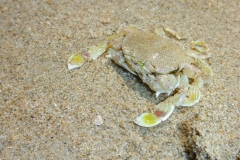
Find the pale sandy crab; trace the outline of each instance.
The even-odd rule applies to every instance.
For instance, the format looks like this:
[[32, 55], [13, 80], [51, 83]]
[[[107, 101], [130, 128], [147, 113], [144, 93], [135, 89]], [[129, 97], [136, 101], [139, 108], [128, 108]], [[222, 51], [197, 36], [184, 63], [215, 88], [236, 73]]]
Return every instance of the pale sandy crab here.
[[206, 44], [202, 41], [195, 41], [191, 42], [191, 49], [186, 50], [177, 43], [167, 36], [168, 35], [179, 40], [182, 38], [174, 31], [166, 28], [156, 28], [154, 33], [138, 29], [134, 26], [121, 26], [115, 35], [108, 38], [99, 44], [89, 47], [86, 51], [81, 54], [75, 54], [71, 55], [68, 61], [68, 66], [69, 70], [79, 67], [87, 60], [94, 60], [106, 51], [109, 53], [108, 57], [114, 60], [118, 64], [133, 74], [138, 76], [149, 86], [151, 90], [155, 91], [157, 97], [163, 93], [167, 94], [169, 97], [164, 101], [154, 107], [155, 112], [151, 113], [144, 113], [135, 119], [135, 123], [144, 127], [152, 127], [167, 119], [172, 113], [176, 105], [177, 106], [192, 106], [199, 102], [201, 93], [199, 88], [201, 87], [210, 80], [213, 74], [211, 69], [205, 60], [210, 57], [210, 53]]

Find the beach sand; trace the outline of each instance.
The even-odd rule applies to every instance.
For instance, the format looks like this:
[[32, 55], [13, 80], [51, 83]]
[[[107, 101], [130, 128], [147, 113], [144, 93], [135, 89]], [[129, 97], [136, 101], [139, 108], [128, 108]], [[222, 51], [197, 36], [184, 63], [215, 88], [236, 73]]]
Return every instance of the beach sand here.
[[[151, 1], [123, 0], [83, 1], [57, 0], [0, 0], [0, 7], [0, 102], [0, 160], [17, 159], [91, 159], [134, 159], [152, 160], [169, 159], [206, 159], [229, 160], [240, 159], [240, 70], [240, 1], [210, 0], [195, 1], [189, 0]], [[162, 98], [155, 98], [154, 92], [138, 78], [117, 65], [104, 54], [95, 61], [85, 63], [81, 68], [69, 71], [67, 67], [67, 59], [73, 53], [81, 52], [87, 47], [95, 44], [114, 34], [122, 24], [128, 25], [133, 24], [143, 29], [151, 30], [155, 27], [170, 27], [185, 37], [189, 42], [193, 40], [203, 40], [209, 45], [212, 55], [209, 61], [214, 74], [213, 78], [210, 83], [201, 88], [202, 96], [201, 101], [192, 107], [176, 107], [173, 113], [167, 120], [152, 128], [143, 128], [135, 124], [133, 120], [142, 113], [150, 111], [152, 107], [160, 102]], [[99, 114], [103, 118], [103, 124], [97, 126], [95, 121]]]

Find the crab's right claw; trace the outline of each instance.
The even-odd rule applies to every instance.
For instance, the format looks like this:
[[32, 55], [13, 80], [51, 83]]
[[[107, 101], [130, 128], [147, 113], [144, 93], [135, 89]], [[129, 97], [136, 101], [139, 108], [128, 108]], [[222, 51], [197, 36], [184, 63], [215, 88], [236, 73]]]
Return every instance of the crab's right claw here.
[[161, 121], [165, 121], [172, 113], [175, 107], [173, 104], [169, 103], [161, 103], [159, 108], [158, 109], [158, 110], [153, 113], [144, 113], [138, 117], [136, 118], [135, 123], [143, 127], [151, 127], [155, 126], [161, 122]]
[[80, 67], [85, 62], [81, 54], [77, 53], [73, 54], [69, 57], [68, 62], [68, 68], [69, 70]]

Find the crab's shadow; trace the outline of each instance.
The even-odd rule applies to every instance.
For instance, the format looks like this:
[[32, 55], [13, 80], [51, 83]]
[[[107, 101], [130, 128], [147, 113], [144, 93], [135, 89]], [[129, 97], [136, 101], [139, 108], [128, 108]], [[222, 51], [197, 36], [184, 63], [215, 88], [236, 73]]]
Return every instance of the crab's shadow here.
[[137, 91], [141, 97], [145, 98], [146, 99], [152, 103], [156, 105], [157, 104], [165, 99], [166, 99], [166, 97], [165, 95], [161, 95], [157, 98], [156, 99], [155, 92], [150, 89], [148, 85], [141, 80], [137, 75], [134, 75], [122, 67], [116, 64], [114, 61], [110, 60], [109, 59], [108, 65], [112, 67], [118, 74], [119, 75], [121, 76], [125, 83], [123, 84], [127, 85], [128, 88], [134, 91]]

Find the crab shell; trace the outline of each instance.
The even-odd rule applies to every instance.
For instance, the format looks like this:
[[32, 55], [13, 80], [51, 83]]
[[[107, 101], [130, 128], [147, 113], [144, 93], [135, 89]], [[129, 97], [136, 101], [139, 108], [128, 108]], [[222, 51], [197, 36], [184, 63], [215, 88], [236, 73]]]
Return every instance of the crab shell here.
[[119, 33], [123, 33], [123, 36], [110, 41], [111, 45], [111, 49], [108, 49], [109, 55], [108, 57], [113, 59], [116, 63], [123, 67], [132, 73], [139, 76], [152, 90], [156, 92], [156, 98], [162, 93], [166, 93], [169, 95], [179, 86], [180, 82], [180, 75], [185, 73], [189, 78], [197, 78], [198, 76], [202, 76], [200, 70], [197, 66], [191, 64], [196, 64], [193, 56], [190, 56], [184, 53], [184, 49], [178, 44], [168, 38], [146, 31], [139, 30], [132, 26], [126, 29], [120, 28]]

